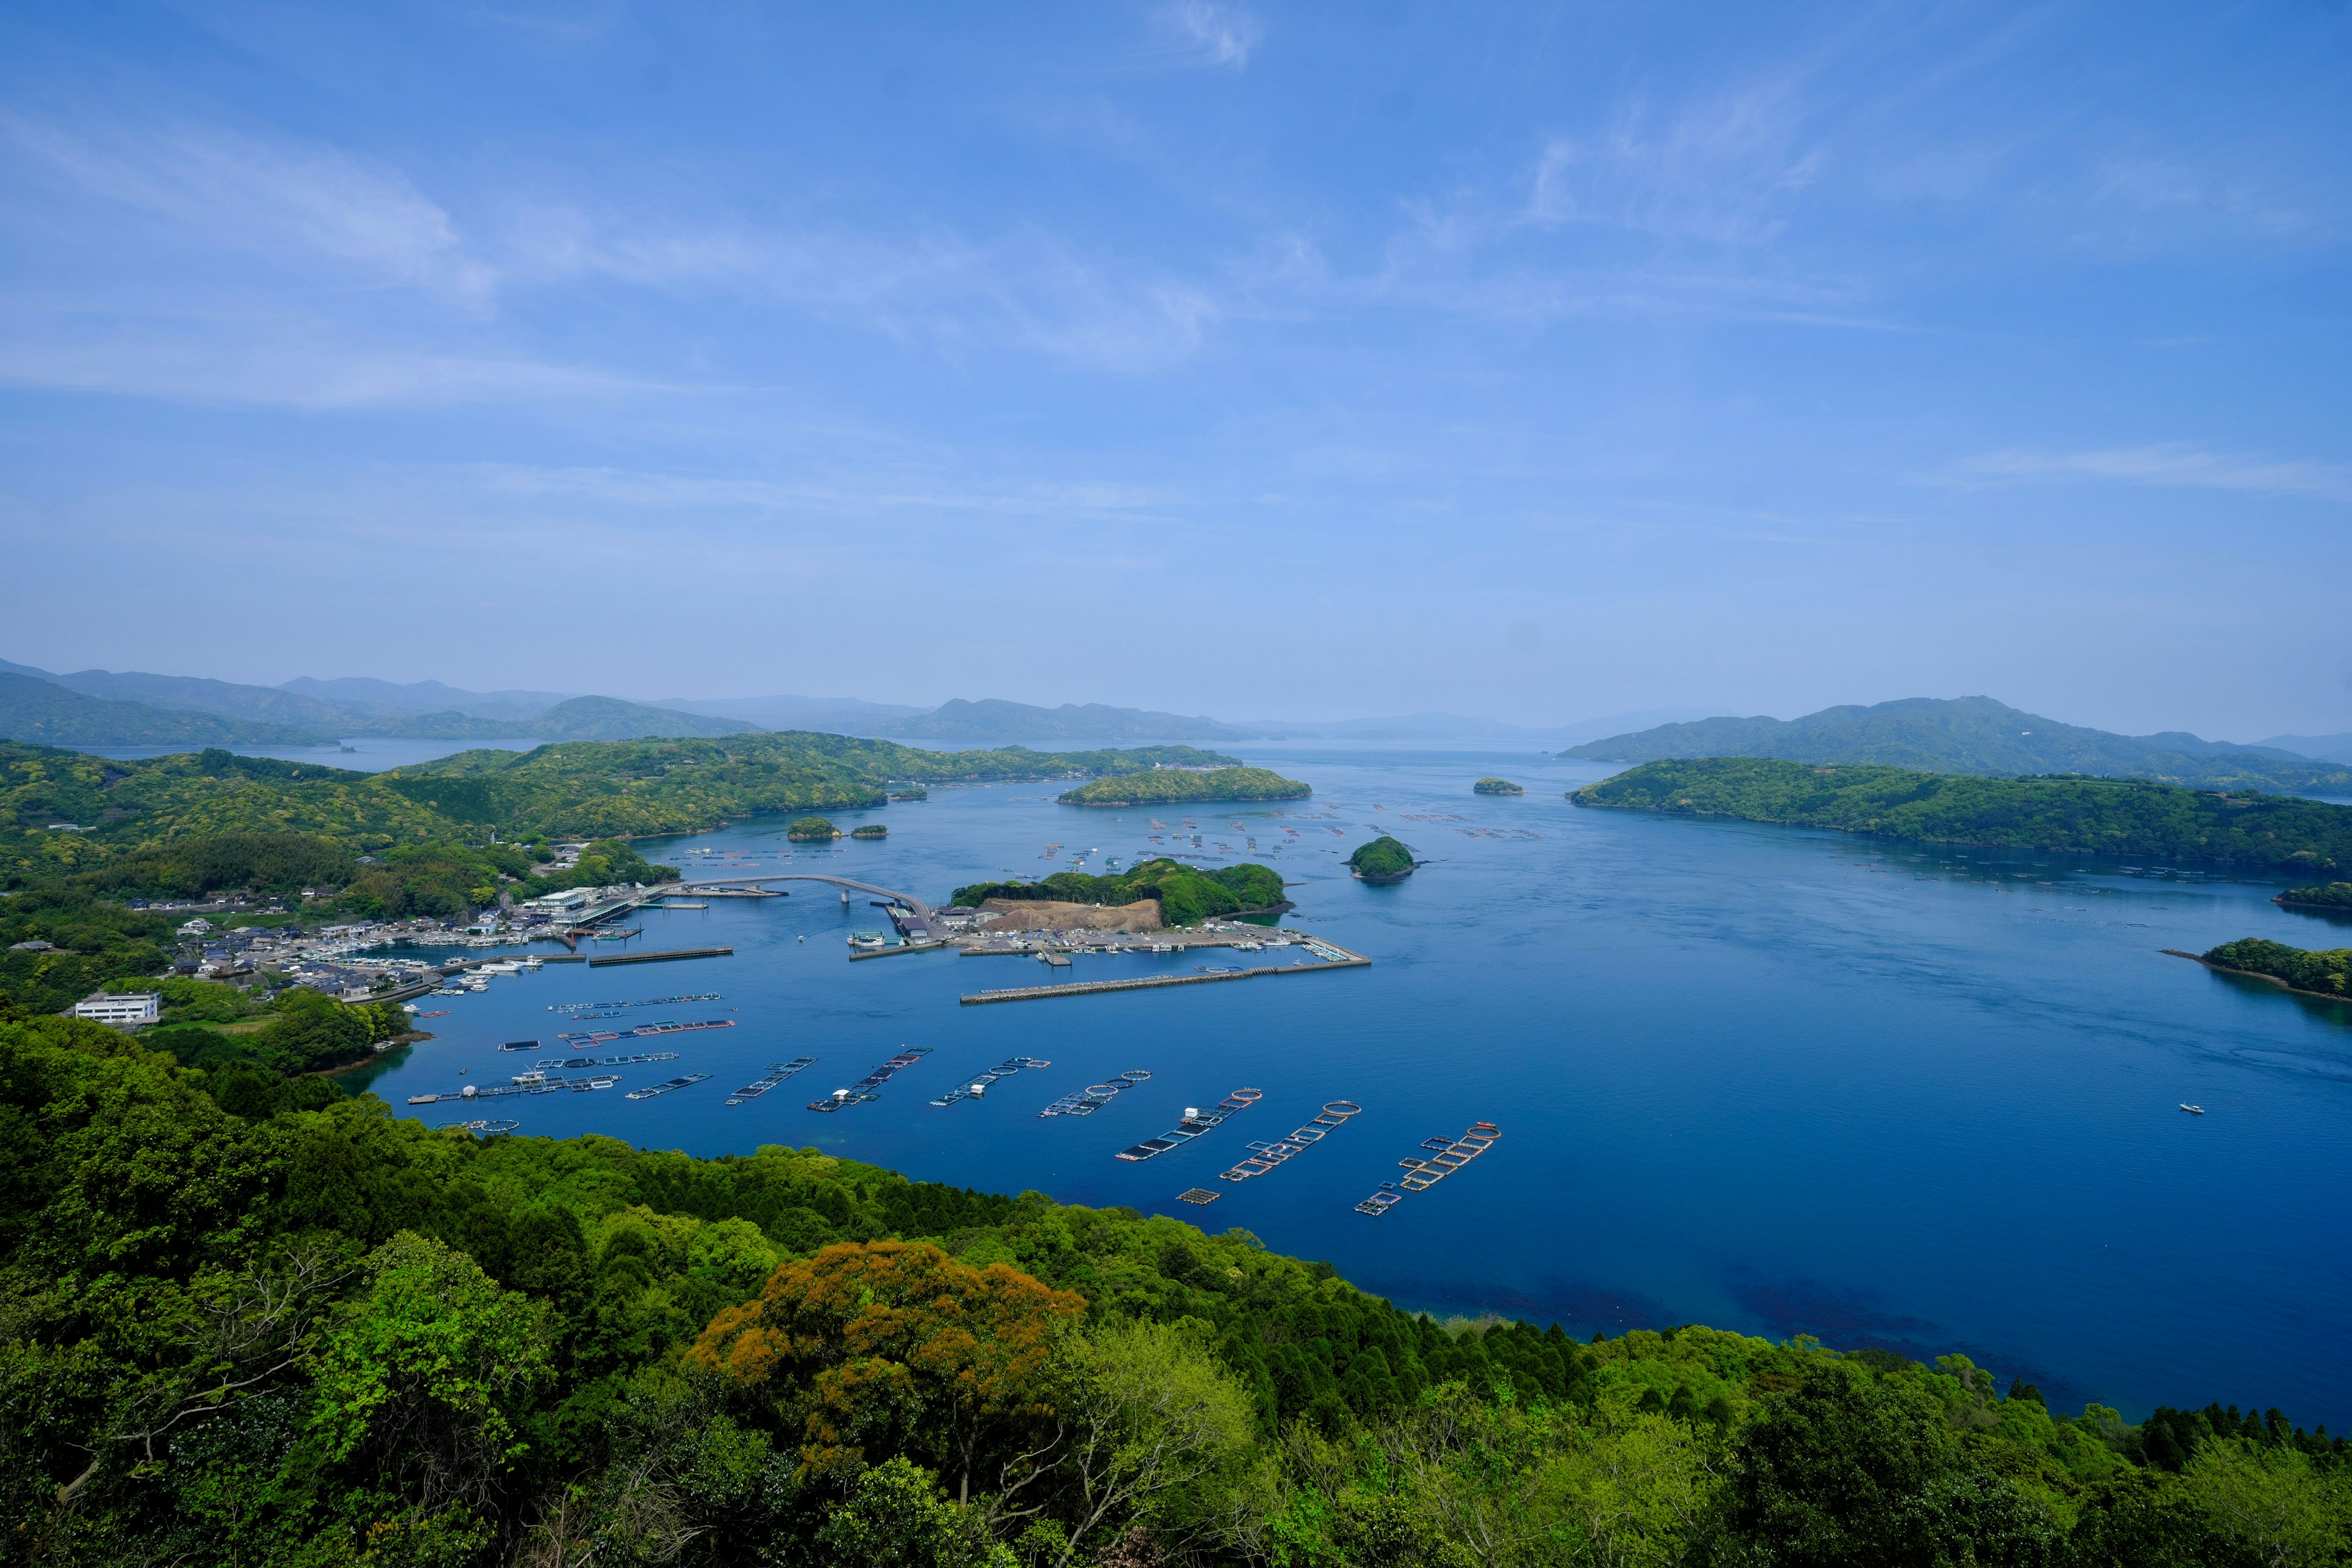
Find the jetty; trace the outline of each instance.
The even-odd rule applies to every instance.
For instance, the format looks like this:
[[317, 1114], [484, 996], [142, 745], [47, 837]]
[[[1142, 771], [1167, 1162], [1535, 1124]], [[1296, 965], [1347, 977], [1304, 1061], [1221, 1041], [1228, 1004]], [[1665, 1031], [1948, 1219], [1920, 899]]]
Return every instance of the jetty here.
[[1148, 975], [1112, 980], [1078, 982], [987, 990], [961, 995], [961, 1002], [968, 1005], [1225, 982], [1267, 976], [1309, 974], [1371, 965], [1372, 960], [1318, 939], [1299, 939], [1320, 962], [1310, 963], [1297, 962], [1285, 965], [1238, 966], [1183, 974]]
[[712, 947], [641, 952], [588, 958], [587, 963], [591, 968], [625, 964], [675, 961], [732, 955], [732, 946]]

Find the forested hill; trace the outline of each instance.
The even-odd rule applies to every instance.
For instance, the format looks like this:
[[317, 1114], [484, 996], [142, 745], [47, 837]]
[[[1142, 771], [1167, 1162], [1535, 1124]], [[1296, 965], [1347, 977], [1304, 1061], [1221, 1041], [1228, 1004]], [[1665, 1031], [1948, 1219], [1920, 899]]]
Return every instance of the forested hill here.
[[2049, 1568], [2341, 1562], [2352, 1505], [2347, 1447], [2271, 1410], [2159, 1408], [2137, 1426], [2098, 1404], [2072, 1415], [1953, 1354], [1934, 1363], [1685, 1327], [1576, 1342], [1558, 1326], [1413, 1317], [1236, 1229], [1214, 1237], [1176, 1219], [931, 1185], [806, 1149], [700, 1160], [594, 1136], [562, 1142], [429, 1131], [373, 1100], [273, 1090], [266, 1060], [195, 1072], [96, 1025], [0, 1017], [0, 1289], [10, 1340], [0, 1381], [0, 1530], [11, 1561], [56, 1564], [779, 1564], [788, 1568], [1074, 1568], [1079, 1564], [2031, 1564]]
[[1717, 718], [1664, 726], [1580, 745], [1559, 754], [1569, 758], [1633, 763], [1721, 756], [1753, 756], [1840, 764], [1875, 764], [1933, 772], [1998, 775], [2060, 773], [2143, 777], [2185, 785], [2352, 794], [2352, 767], [2267, 749], [2213, 742], [2179, 731], [2135, 738], [2061, 723], [2008, 707], [1988, 697], [1952, 700], [1910, 699], [1866, 707], [1839, 706], [1788, 721], [1769, 718]]
[[698, 830], [753, 814], [883, 805], [892, 784], [1081, 776], [1148, 770], [1160, 763], [1210, 767], [1231, 759], [1185, 746], [1046, 753], [1016, 748], [946, 752], [835, 735], [789, 732], [540, 746], [530, 752], [477, 750], [419, 766], [370, 775], [318, 764], [240, 757], [221, 750], [122, 763], [46, 747], [0, 742], [0, 879], [12, 886], [95, 868], [120, 855], [174, 839], [228, 832], [299, 833], [328, 837], [355, 850], [488, 837], [621, 837]]
[[2199, 791], [2139, 781], [2069, 777], [1997, 779], [1871, 766], [1821, 766], [1769, 759], [1717, 758], [1651, 763], [1572, 793], [1578, 805], [1736, 818], [1947, 843], [2217, 861], [2310, 871], [2352, 868], [2352, 808], [2289, 796]]
[[0, 671], [0, 738], [26, 742], [126, 746], [149, 745], [331, 745], [331, 733], [301, 726], [174, 709], [89, 695], [47, 680]]

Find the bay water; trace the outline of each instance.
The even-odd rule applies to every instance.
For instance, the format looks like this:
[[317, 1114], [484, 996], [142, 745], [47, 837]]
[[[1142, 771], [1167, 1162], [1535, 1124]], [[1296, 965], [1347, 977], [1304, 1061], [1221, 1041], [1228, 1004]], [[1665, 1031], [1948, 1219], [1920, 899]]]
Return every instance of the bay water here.
[[[639, 847], [697, 878], [817, 870], [944, 902], [958, 885], [1181, 847], [1210, 865], [1260, 860], [1291, 882], [1288, 924], [1371, 957], [1370, 968], [972, 1007], [963, 993], [1290, 955], [1079, 957], [1071, 969], [935, 952], [848, 963], [847, 932], [888, 927], [866, 897], [799, 883], [791, 896], [635, 916], [636, 947], [733, 946], [730, 958], [499, 977], [485, 994], [423, 1001], [434, 1036], [366, 1076], [397, 1111], [438, 1126], [466, 1112], [405, 1097], [505, 1079], [571, 1030], [719, 1016], [737, 1026], [663, 1039], [675, 1063], [624, 1068], [620, 1091], [501, 1098], [469, 1112], [519, 1117], [524, 1136], [596, 1132], [709, 1156], [781, 1142], [876, 1163], [916, 1178], [1171, 1215], [1215, 1232], [1236, 1226], [1412, 1309], [1556, 1321], [1579, 1336], [1685, 1322], [1930, 1357], [1952, 1352], [2040, 1384], [2054, 1407], [2240, 1403], [2346, 1427], [2352, 1393], [2352, 1006], [2306, 1000], [2164, 954], [2254, 934], [2312, 948], [2352, 943], [2352, 925], [2270, 904], [2284, 880], [2226, 868], [1906, 845], [1824, 832], [1575, 808], [1564, 792], [1614, 770], [1517, 752], [1271, 742], [1229, 749], [1315, 786], [1311, 802], [1112, 810], [1056, 805], [1053, 784], [962, 787], [835, 821], [887, 823], [887, 840], [788, 847], [776, 817]], [[1423, 1144], [1485, 1120], [1503, 1130], [1488, 1153], [1378, 1219], [1352, 1212]], [[1270, 1174], [1237, 1184], [1216, 1174], [1338, 1100], [1363, 1111]], [[1112, 1156], [1244, 1086], [1265, 1098], [1215, 1131], [1145, 1163]], [[1345, 854], [1385, 830], [1429, 863], [1394, 887], [1352, 880]], [[829, 1115], [804, 1109], [909, 1046], [930, 1052], [866, 1103]], [[1129, 1068], [1152, 1075], [1090, 1118], [1039, 1118], [1046, 1103]], [[944, 1109], [927, 1102], [1015, 1054], [1052, 1061]], [[728, 1108], [728, 1091], [802, 1054], [819, 1063], [763, 1098]], [[620, 1021], [572, 1022], [573, 1005], [705, 994], [719, 1000], [622, 1009]], [[703, 1070], [708, 1081], [646, 1102], [621, 1091]], [[1524, 796], [1475, 795], [1481, 774], [1517, 779]]]

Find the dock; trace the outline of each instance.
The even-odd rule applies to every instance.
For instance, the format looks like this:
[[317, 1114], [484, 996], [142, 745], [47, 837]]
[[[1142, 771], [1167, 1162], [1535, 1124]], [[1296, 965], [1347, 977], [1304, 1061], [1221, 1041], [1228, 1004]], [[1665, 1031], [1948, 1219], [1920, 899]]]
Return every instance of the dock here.
[[616, 965], [694, 959], [731, 955], [733, 951], [730, 945], [716, 947], [656, 951], [589, 957], [587, 963], [590, 968]]
[[1243, 980], [1264, 976], [1308, 974], [1370, 965], [1370, 959], [1318, 940], [1314, 945], [1321, 952], [1333, 954], [1314, 964], [1269, 965], [1184, 974], [1171, 974], [998, 989], [962, 994], [960, 1002], [968, 1005]]
[[854, 962], [918, 952], [942, 950], [947, 944], [938, 942], [903, 942], [877, 949], [853, 950], [849, 954], [850, 961]]

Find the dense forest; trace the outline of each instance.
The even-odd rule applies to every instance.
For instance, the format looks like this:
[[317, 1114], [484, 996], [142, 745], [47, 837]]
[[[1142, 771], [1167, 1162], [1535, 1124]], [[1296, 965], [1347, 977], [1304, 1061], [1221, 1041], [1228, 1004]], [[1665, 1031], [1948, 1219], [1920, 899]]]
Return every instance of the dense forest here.
[[988, 899], [1058, 901], [1118, 907], [1144, 900], [1159, 901], [1163, 923], [1178, 926], [1197, 924], [1205, 919], [1274, 908], [1283, 903], [1283, 884], [1279, 874], [1263, 865], [1245, 863], [1228, 868], [1193, 868], [1170, 858], [1155, 858], [1134, 866], [1125, 872], [1101, 876], [1063, 871], [1035, 882], [989, 882], [957, 889], [950, 899], [953, 903], [976, 907]]
[[1578, 805], [1735, 818], [1953, 844], [2207, 860], [2321, 871], [2352, 868], [2352, 807], [2294, 797], [2198, 791], [2139, 781], [2062, 777], [2004, 779], [1914, 772], [1881, 766], [1828, 766], [1760, 758], [1721, 757], [1646, 763], [1571, 794]]
[[2207, 962], [2220, 966], [2274, 977], [2296, 990], [2330, 997], [2352, 998], [2352, 949], [2309, 951], [2258, 938], [2247, 938], [2215, 947], [2202, 955]]
[[493, 828], [507, 838], [614, 838], [701, 830], [757, 813], [884, 805], [895, 781], [940, 783], [1110, 774], [1171, 763], [1197, 766], [1232, 760], [1184, 746], [1048, 753], [1017, 748], [945, 753], [847, 737], [795, 732], [696, 739], [550, 744], [527, 752], [476, 750], [428, 763], [369, 775], [314, 763], [241, 757], [219, 749], [132, 763], [0, 741], [0, 883], [15, 888], [97, 868], [122, 856], [226, 834], [299, 833], [331, 838], [358, 854], [404, 845], [485, 840]]
[[1307, 798], [1313, 794], [1310, 786], [1265, 769], [1246, 766], [1228, 766], [1207, 771], [1176, 768], [1127, 773], [1099, 779], [1059, 795], [1062, 804], [1098, 806], [1130, 806], [1229, 801], [1272, 801]]
[[1383, 835], [1358, 847], [1349, 858], [1348, 864], [1355, 875], [1368, 881], [1395, 881], [1410, 874], [1417, 864], [1410, 848], [1393, 837]]
[[2289, 889], [2276, 896], [2274, 901], [2283, 905], [2341, 910], [2352, 913], [2352, 882], [2340, 881]]
[[2161, 1408], [2136, 1426], [2100, 1405], [2067, 1415], [1955, 1355], [1930, 1364], [1686, 1327], [1576, 1342], [1556, 1326], [1413, 1317], [1234, 1230], [1214, 1237], [1173, 1219], [940, 1187], [803, 1149], [702, 1161], [604, 1139], [481, 1139], [394, 1119], [378, 1100], [294, 1094], [264, 1061], [196, 1068], [97, 1026], [20, 1016], [0, 1021], [0, 1532], [14, 1560], [60, 1564], [771, 1564], [963, 1568], [1213, 1563], [1417, 1568], [1658, 1564], [2021, 1564], [2119, 1568], [2341, 1563], [2352, 1513], [2352, 1452], [2274, 1410]]

